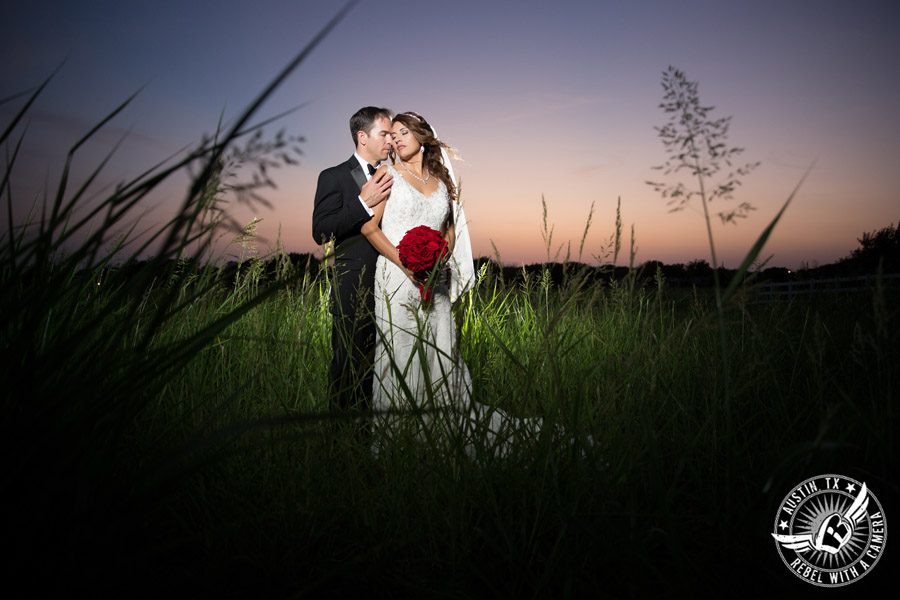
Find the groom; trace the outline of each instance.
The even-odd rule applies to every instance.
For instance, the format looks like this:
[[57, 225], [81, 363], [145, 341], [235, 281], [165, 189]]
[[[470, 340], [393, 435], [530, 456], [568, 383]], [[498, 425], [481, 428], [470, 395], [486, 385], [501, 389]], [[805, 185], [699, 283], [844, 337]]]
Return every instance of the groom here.
[[374, 176], [376, 164], [388, 157], [391, 138], [391, 112], [387, 109], [368, 106], [359, 110], [350, 118], [350, 130], [357, 151], [344, 163], [321, 172], [318, 179], [312, 222], [314, 239], [328, 250], [330, 245], [334, 254], [331, 309], [333, 319], [332, 336], [333, 356], [329, 371], [331, 390], [339, 408], [346, 409], [360, 403], [366, 404], [371, 396], [371, 378], [367, 373], [374, 345], [374, 298], [373, 291], [377, 252], [361, 233], [360, 228], [374, 215], [372, 209], [388, 197], [393, 179], [386, 171]]

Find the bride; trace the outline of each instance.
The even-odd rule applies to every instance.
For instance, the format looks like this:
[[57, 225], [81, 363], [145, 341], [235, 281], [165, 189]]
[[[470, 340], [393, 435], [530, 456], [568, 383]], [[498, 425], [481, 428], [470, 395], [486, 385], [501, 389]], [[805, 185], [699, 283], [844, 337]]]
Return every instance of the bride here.
[[[515, 432], [534, 432], [540, 419], [516, 419], [471, 399], [471, 377], [459, 351], [457, 331], [451, 309], [452, 301], [474, 284], [473, 259], [464, 216], [444, 143], [438, 139], [430, 125], [419, 114], [408, 112], [396, 115], [392, 121], [392, 164], [378, 167], [389, 171], [394, 181], [390, 198], [374, 208], [374, 217], [362, 227], [362, 232], [379, 254], [375, 277], [375, 321], [377, 330], [374, 365], [373, 408], [381, 413], [379, 423], [390, 432], [397, 426], [410, 426], [418, 437], [461, 440], [471, 457], [483, 449], [491, 453], [506, 455]], [[433, 285], [432, 298], [423, 303], [417, 276], [402, 264], [397, 246], [408, 230], [423, 225], [438, 230], [448, 243], [449, 257]], [[387, 416], [412, 409], [414, 417]]]

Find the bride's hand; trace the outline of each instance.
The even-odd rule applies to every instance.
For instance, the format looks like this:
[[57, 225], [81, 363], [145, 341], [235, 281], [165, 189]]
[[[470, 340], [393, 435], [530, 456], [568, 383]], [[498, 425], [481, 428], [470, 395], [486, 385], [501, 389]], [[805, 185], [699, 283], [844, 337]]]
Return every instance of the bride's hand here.
[[360, 197], [369, 208], [374, 208], [383, 202], [389, 197], [392, 185], [392, 176], [385, 167], [380, 167], [367, 183], [362, 186], [360, 193]]
[[401, 267], [404, 273], [410, 280], [415, 286], [419, 286], [420, 282], [417, 278], [414, 272], [405, 267]]

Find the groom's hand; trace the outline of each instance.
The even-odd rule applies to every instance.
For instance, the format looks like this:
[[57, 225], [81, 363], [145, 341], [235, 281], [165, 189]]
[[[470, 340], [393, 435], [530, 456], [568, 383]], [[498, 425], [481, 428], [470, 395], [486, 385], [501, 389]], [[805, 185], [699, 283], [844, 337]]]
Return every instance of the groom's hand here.
[[379, 169], [361, 189], [360, 196], [363, 201], [369, 208], [373, 208], [388, 198], [393, 181], [392, 175], [385, 169]]

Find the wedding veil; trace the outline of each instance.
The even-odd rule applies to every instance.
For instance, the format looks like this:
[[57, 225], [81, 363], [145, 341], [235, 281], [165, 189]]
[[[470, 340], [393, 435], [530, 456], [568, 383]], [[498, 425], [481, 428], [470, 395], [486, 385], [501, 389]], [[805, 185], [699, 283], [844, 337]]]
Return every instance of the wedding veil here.
[[[457, 201], [453, 202], [453, 216], [455, 227], [455, 242], [454, 249], [449, 260], [451, 271], [450, 298], [451, 302], [455, 302], [460, 296], [474, 287], [475, 281], [474, 262], [467, 222], [464, 212], [462, 203], [457, 196]], [[447, 150], [442, 145], [441, 150], [443, 164], [447, 169], [452, 182], [458, 188], [458, 184]], [[436, 131], [432, 125], [432, 132], [435, 138], [439, 140]]]

